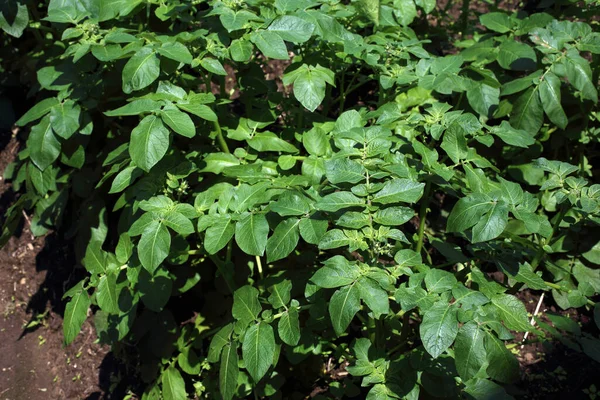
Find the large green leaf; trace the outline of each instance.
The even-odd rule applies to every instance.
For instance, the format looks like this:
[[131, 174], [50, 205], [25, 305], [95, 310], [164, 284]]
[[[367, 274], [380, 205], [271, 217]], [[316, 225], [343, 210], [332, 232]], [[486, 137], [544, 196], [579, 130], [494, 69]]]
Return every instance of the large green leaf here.
[[169, 253], [171, 245], [171, 237], [165, 225], [159, 221], [155, 220], [146, 226], [138, 243], [138, 256], [143, 267], [152, 274], [165, 259]]
[[527, 331], [531, 330], [531, 326], [528, 320], [525, 306], [519, 299], [512, 295], [506, 294], [497, 294], [491, 298], [492, 302], [500, 312], [500, 317], [508, 329], [519, 331]]
[[498, 237], [504, 230], [508, 223], [508, 207], [504, 200], [499, 200], [492, 202], [492, 206], [489, 212], [476, 223], [472, 230], [472, 242], [474, 243], [487, 241]]
[[500, 382], [507, 383], [511, 383], [518, 379], [519, 373], [519, 362], [511, 352], [506, 347], [503, 342], [490, 333], [487, 333], [484, 340], [488, 364], [486, 372], [492, 378]]
[[110, 272], [105, 275], [101, 276], [96, 291], [96, 299], [99, 307], [104, 311], [111, 314], [117, 314], [119, 311], [117, 284], [117, 274]]
[[447, 230], [453, 232], [463, 232], [478, 223], [483, 215], [490, 211], [493, 207], [493, 203], [490, 197], [484, 194], [474, 193], [466, 197], [461, 198], [455, 205], [448, 218], [447, 225]]
[[248, 213], [236, 223], [235, 234], [235, 240], [241, 250], [250, 255], [259, 256], [263, 256], [267, 243], [267, 238], [269, 231], [269, 226], [264, 214], [260, 214]]
[[539, 95], [539, 87], [530, 88], [519, 96], [513, 105], [512, 112], [510, 119], [510, 124], [517, 129], [522, 129], [531, 133], [532, 134], [537, 134], [543, 123], [543, 116], [544, 114], [542, 104]]
[[276, 32], [268, 31], [257, 31], [250, 37], [252, 41], [265, 56], [274, 59], [285, 60], [289, 59], [287, 48], [282, 38]]
[[233, 317], [239, 321], [245, 327], [251, 322], [256, 320], [262, 308], [258, 299], [259, 293], [257, 289], [249, 285], [247, 285], [237, 289], [234, 293], [234, 300], [232, 310]]
[[158, 77], [160, 73], [160, 62], [156, 54], [152, 48], [148, 47], [143, 47], [132, 56], [126, 64], [122, 72], [122, 89], [124, 93], [128, 94], [134, 91], [140, 90], [152, 84]]
[[223, 348], [220, 362], [219, 381], [220, 394], [224, 400], [232, 400], [235, 394], [238, 384], [238, 377], [239, 373], [238, 360], [237, 347], [232, 344], [226, 344]]
[[247, 370], [255, 383], [259, 382], [274, 362], [275, 348], [275, 342], [274, 333], [272, 327], [265, 322], [260, 322], [251, 326], [245, 333], [242, 348], [243, 359]]
[[67, 139], [71, 137], [76, 132], [80, 125], [79, 118], [80, 118], [81, 110], [79, 106], [72, 99], [58, 104], [50, 110], [50, 121], [53, 131], [62, 138]]
[[235, 227], [229, 216], [222, 216], [217, 219], [215, 223], [206, 230], [204, 242], [204, 247], [209, 254], [215, 254], [227, 245], [234, 235], [235, 231]]
[[290, 308], [283, 314], [279, 320], [278, 325], [278, 333], [280, 337], [283, 342], [290, 346], [296, 346], [300, 339], [299, 313], [297, 308]]
[[42, 119], [40, 123], [32, 128], [28, 139], [27, 140], [27, 146], [29, 150], [31, 159], [38, 168], [43, 171], [59, 157], [61, 149], [61, 144], [57, 139], [53, 132], [50, 122], [50, 117], [47, 116]]
[[440, 301], [432, 306], [423, 316], [423, 320], [420, 326], [420, 337], [427, 352], [434, 358], [436, 358], [449, 348], [454, 341], [458, 332], [458, 323], [457, 316], [458, 308], [453, 305], [449, 304], [444, 301]]
[[214, 363], [218, 362], [222, 350], [226, 345], [230, 343], [230, 338], [233, 331], [233, 324], [231, 323], [225, 326], [218, 331], [212, 338], [210, 344], [208, 353], [207, 358], [209, 362]]
[[167, 124], [171, 129], [181, 135], [190, 138], [196, 135], [196, 129], [194, 123], [191, 118], [187, 114], [180, 111], [176, 108], [169, 108], [161, 111], [160, 115], [163, 122]]
[[22, 116], [17, 121], [15, 124], [18, 126], [24, 126], [28, 124], [41, 118], [50, 112], [52, 108], [56, 106], [59, 103], [57, 98], [48, 98], [39, 102], [30, 109]]
[[579, 56], [572, 55], [566, 58], [566, 71], [567, 77], [572, 86], [574, 87], [582, 93], [584, 98], [597, 102], [598, 100], [598, 91], [592, 77], [592, 71], [588, 61]]
[[336, 192], [323, 197], [315, 203], [316, 208], [323, 211], [334, 212], [344, 208], [348, 208], [352, 207], [361, 206], [365, 203], [364, 199], [359, 198], [350, 192]]
[[561, 105], [561, 84], [559, 79], [555, 74], [548, 72], [540, 83], [539, 87], [540, 97], [544, 111], [550, 120], [561, 129], [565, 128], [568, 122], [567, 117]]
[[169, 147], [169, 132], [160, 119], [153, 115], [148, 115], [131, 131], [131, 139], [129, 147], [129, 153], [134, 164], [138, 167], [147, 172], [164, 157]]
[[518, 71], [531, 70], [536, 68], [537, 58], [535, 52], [531, 47], [524, 43], [509, 39], [503, 42], [499, 47], [498, 62], [502, 68]]
[[274, 20], [268, 28], [267, 30], [278, 34], [283, 40], [295, 43], [301, 43], [305, 42], [310, 38], [315, 27], [313, 24], [303, 19], [289, 15], [285, 15]]
[[70, 301], [66, 304], [65, 308], [63, 326], [64, 344], [68, 345], [73, 341], [80, 331], [83, 324], [87, 318], [87, 312], [91, 304], [91, 300], [86, 290], [84, 290], [82, 284], [77, 284], [77, 288]]
[[484, 343], [484, 332], [478, 326], [476, 322], [472, 321], [461, 327], [457, 335], [454, 349], [455, 353], [455, 361], [457, 370], [464, 381], [467, 381], [477, 374], [484, 364], [487, 358]]
[[331, 297], [329, 305], [329, 312], [332, 323], [332, 325], [337, 336], [340, 336], [347, 328], [357, 312], [360, 310], [360, 288], [355, 284], [351, 284], [338, 290]]
[[267, 262], [273, 262], [287, 257], [297, 246], [299, 239], [299, 228], [300, 220], [295, 218], [289, 218], [289, 219], [282, 221], [275, 229], [272, 236], [268, 239], [266, 248], [267, 254]]
[[373, 201], [382, 204], [387, 204], [400, 202], [411, 203], [417, 202], [423, 194], [425, 184], [413, 181], [413, 180], [401, 178], [397, 178], [387, 181], [384, 185], [382, 189], [373, 196]]
[[357, 183], [365, 179], [365, 174], [366, 170], [362, 165], [355, 161], [345, 158], [343, 159], [337, 159], [327, 160], [325, 163], [326, 177], [332, 184], [345, 183]]
[[185, 388], [185, 382], [178, 369], [173, 366], [171, 366], [162, 373], [161, 377], [162, 389], [162, 393], [165, 400], [178, 400], [186, 398], [187, 394]]

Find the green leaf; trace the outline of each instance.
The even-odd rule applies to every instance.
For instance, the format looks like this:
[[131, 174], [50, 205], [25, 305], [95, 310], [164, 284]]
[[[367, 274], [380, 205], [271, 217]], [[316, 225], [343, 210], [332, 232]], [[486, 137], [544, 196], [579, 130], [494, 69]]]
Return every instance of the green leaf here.
[[99, 307], [104, 311], [111, 314], [118, 314], [119, 310], [118, 302], [117, 283], [117, 277], [116, 273], [108, 273], [105, 275], [101, 276], [98, 285], [96, 292], [96, 299]]
[[162, 389], [162, 393], [165, 400], [178, 400], [182, 399], [187, 398], [187, 394], [185, 388], [185, 382], [180, 373], [174, 366], [171, 366], [162, 373], [161, 377]]
[[231, 323], [226, 325], [222, 328], [213, 336], [211, 340], [207, 357], [207, 360], [212, 363], [218, 362], [221, 352], [224, 347], [230, 343], [230, 338], [233, 331], [234, 325]]
[[147, 172], [164, 157], [169, 147], [169, 132], [160, 119], [153, 115], [148, 115], [132, 130], [129, 148], [129, 153], [134, 164], [138, 167]]
[[500, 317], [508, 329], [524, 332], [532, 329], [527, 316], [527, 312], [523, 303], [519, 299], [512, 295], [506, 294], [498, 294], [490, 298], [492, 302], [500, 312]]
[[489, 13], [482, 14], [479, 18], [482, 25], [491, 30], [500, 33], [504, 33], [508, 32], [513, 28], [514, 24], [511, 19], [510, 16], [502, 12], [487, 12]]
[[417, 15], [417, 10], [413, 0], [398, 0], [394, 2], [394, 8], [393, 12], [398, 21], [401, 25], [406, 26], [412, 23], [414, 19]]
[[402, 225], [412, 219], [415, 214], [414, 210], [410, 208], [401, 206], [395, 206], [377, 210], [373, 216], [373, 221], [380, 224], [388, 226], [398, 226]]
[[534, 88], [530, 88], [518, 97], [513, 106], [513, 111], [510, 120], [510, 124], [517, 129], [522, 129], [532, 134], [537, 134], [543, 123], [543, 110], [542, 103], [539, 96], [539, 87]]
[[387, 292], [380, 287], [375, 281], [367, 277], [363, 277], [355, 283], [359, 287], [360, 297], [373, 313], [376, 319], [379, 319], [381, 315], [386, 315], [390, 312], [389, 307], [389, 301]]
[[194, 226], [188, 217], [179, 212], [171, 211], [164, 215], [162, 220], [165, 225], [179, 234], [183, 236], [192, 235], [195, 231]]
[[359, 8], [362, 13], [372, 22], [376, 25], [379, 25], [380, 1], [378, 0], [359, 0]]
[[58, 99], [56, 98], [48, 98], [39, 102], [26, 112], [15, 124], [18, 126], [24, 126], [28, 124], [41, 118], [50, 112], [52, 108], [59, 104]]
[[258, 214], [248, 213], [236, 223], [235, 234], [235, 240], [241, 250], [250, 255], [259, 256], [263, 256], [267, 243], [267, 238], [269, 231], [269, 226], [264, 214]]
[[329, 312], [331, 319], [333, 328], [337, 336], [341, 336], [348, 327], [355, 315], [360, 309], [360, 290], [356, 284], [352, 284], [336, 291], [331, 297], [329, 305]]
[[193, 58], [186, 46], [181, 43], [177, 42], [169, 42], [161, 45], [157, 50], [160, 55], [181, 63], [188, 64], [192, 64]]
[[491, 118], [493, 114], [498, 107], [500, 100], [500, 87], [493, 87], [483, 83], [477, 82], [470, 85], [470, 87], [467, 91], [467, 98], [472, 108], [482, 116], [487, 118]]
[[254, 135], [251, 139], [247, 140], [248, 145], [252, 148], [260, 152], [272, 151], [292, 153], [297, 153], [298, 149], [293, 145], [280, 138], [275, 134], [271, 132], [262, 132]]
[[326, 178], [333, 184], [344, 183], [357, 183], [365, 179], [365, 175], [366, 169], [359, 163], [344, 157], [343, 159], [333, 159], [325, 161]]
[[149, 47], [144, 47], [136, 52], [128, 61], [122, 71], [122, 89], [124, 93], [128, 94], [134, 91], [140, 90], [152, 84], [158, 77], [160, 73], [160, 62], [153, 49]]
[[322, 250], [332, 249], [350, 245], [350, 239], [346, 236], [342, 230], [336, 229], [332, 230], [328, 231], [322, 237], [318, 245], [319, 249]]
[[360, 272], [355, 264], [351, 263], [345, 258], [342, 256], [334, 256], [326, 261], [323, 267], [316, 271], [314, 275], [310, 279], [310, 281], [319, 286], [325, 288], [335, 288], [352, 284], [360, 276]]
[[319, 244], [323, 236], [326, 232], [328, 227], [328, 221], [310, 218], [302, 218], [299, 225], [300, 234], [305, 242], [312, 244]]
[[251, 40], [266, 57], [282, 60], [288, 60], [289, 58], [287, 48], [284, 41], [277, 33], [269, 31], [257, 31], [252, 34], [250, 38]]
[[457, 335], [454, 348], [456, 368], [463, 381], [467, 381], [476, 375], [485, 363], [487, 358], [486, 351], [484, 344], [484, 332], [480, 330], [476, 322], [472, 321], [461, 327]]
[[463, 232], [479, 222], [482, 216], [491, 210], [493, 206], [493, 204], [490, 197], [484, 194], [478, 193], [473, 193], [467, 197], [461, 198], [455, 205], [448, 218], [447, 225], [447, 230], [451, 232]]
[[318, 200], [314, 207], [320, 210], [330, 212], [334, 212], [344, 208], [348, 208], [352, 207], [363, 206], [365, 203], [364, 199], [359, 198], [350, 192], [334, 192]]
[[249, 285], [247, 285], [237, 289], [234, 293], [234, 300], [232, 310], [233, 317], [241, 323], [245, 327], [253, 321], [257, 320], [258, 316], [262, 309], [258, 297], [259, 293], [257, 289]]
[[279, 308], [284, 307], [288, 305], [291, 299], [291, 294], [292, 284], [290, 280], [284, 278], [284, 280], [270, 287], [268, 292], [272, 292], [268, 299], [269, 303], [275, 308]]
[[171, 237], [166, 227], [159, 221], [155, 220], [146, 226], [138, 243], [138, 257], [143, 267], [152, 274], [165, 259], [168, 256], [171, 245]]
[[504, 231], [508, 223], [508, 205], [502, 200], [498, 200], [492, 203], [492, 207], [488, 213], [477, 222], [472, 231], [472, 242], [474, 243], [488, 241], [497, 237]]
[[252, 55], [253, 47], [251, 43], [247, 40], [243, 39], [234, 39], [231, 43], [229, 49], [230, 54], [232, 59], [237, 62], [248, 62]]
[[436, 358], [449, 348], [454, 341], [458, 332], [457, 308], [443, 301], [440, 301], [432, 306], [423, 316], [423, 320], [420, 326], [420, 337], [427, 352], [434, 358]]
[[519, 376], [519, 362], [515, 357], [505, 346], [500, 340], [490, 333], [487, 333], [484, 340], [485, 348], [487, 353], [488, 366], [486, 372], [491, 378], [504, 383], [511, 383], [517, 380]]
[[536, 69], [537, 59], [535, 52], [531, 47], [524, 43], [518, 42], [514, 40], [505, 40], [499, 47], [499, 51], [497, 59], [502, 68], [512, 70], [521, 71]]
[[215, 254], [227, 245], [234, 235], [235, 231], [235, 228], [231, 221], [230, 217], [219, 217], [216, 222], [206, 230], [204, 245], [206, 251], [210, 254]]
[[128, 233], [125, 232], [120, 235], [116, 248], [115, 253], [117, 259], [121, 264], [125, 264], [130, 258], [133, 252], [133, 244], [130, 237]]
[[282, 341], [290, 346], [295, 346], [299, 343], [300, 337], [299, 314], [297, 308], [290, 308], [285, 312], [279, 320], [278, 325], [278, 333]]
[[29, 15], [28, 10], [26, 4], [17, 3], [7, 3], [7, 8], [9, 7], [8, 4], [13, 7], [16, 6], [16, 12], [10, 23], [7, 19], [7, 17], [4, 13], [0, 11], [0, 28], [5, 32], [13, 37], [18, 38], [22, 36], [23, 32], [28, 25], [29, 21]]
[[551, 72], [545, 73], [545, 79], [540, 82], [539, 89], [540, 97], [544, 111], [550, 120], [561, 129], [565, 129], [568, 122], [567, 117], [561, 105], [561, 84], [559, 78]]
[[424, 279], [426, 284], [427, 290], [433, 293], [441, 293], [451, 289], [457, 284], [457, 280], [453, 273], [444, 270], [438, 269], [430, 269], [426, 274]]
[[219, 383], [220, 393], [223, 399], [224, 400], [232, 400], [235, 394], [238, 384], [238, 377], [239, 373], [237, 348], [232, 344], [228, 344], [223, 347], [220, 363], [219, 378]]
[[413, 181], [413, 180], [401, 178], [396, 178], [386, 182], [381, 190], [374, 195], [372, 201], [378, 203], [383, 204], [398, 203], [396, 202], [414, 203], [418, 201], [423, 194], [425, 184]]
[[270, 205], [271, 210], [275, 212], [281, 216], [298, 216], [303, 215], [308, 213], [310, 209], [308, 202], [305, 197], [302, 197], [296, 194], [287, 192], [288, 193], [280, 198], [275, 202]]
[[132, 184], [138, 177], [142, 175], [142, 171], [135, 166], [129, 166], [123, 170], [116, 176], [111, 185], [109, 192], [111, 194], [118, 193], [124, 190]]
[[67, 139], [71, 137], [76, 132], [80, 125], [79, 120], [81, 109], [73, 100], [69, 100], [58, 104], [50, 110], [50, 121], [53, 131], [62, 138]]
[[83, 284], [78, 284], [79, 288], [74, 294], [71, 299], [66, 305], [64, 315], [63, 328], [64, 342], [66, 346], [73, 342], [73, 341], [80, 331], [83, 324], [87, 318], [87, 312], [91, 304], [91, 300], [87, 292], [83, 288]]
[[159, 111], [161, 108], [161, 103], [157, 101], [149, 99], [136, 99], [125, 105], [117, 109], [105, 112], [104, 114], [111, 117], [118, 116], [125, 116], [138, 115], [144, 113], [149, 113]]
[[30, 157], [34, 164], [42, 171], [43, 171], [57, 159], [61, 151], [61, 143], [59, 142], [54, 134], [50, 124], [50, 116], [45, 116], [38, 125], [32, 127], [27, 142]]
[[520, 147], [526, 148], [530, 146], [535, 143], [534, 135], [529, 132], [525, 130], [513, 128], [508, 121], [502, 121], [500, 125], [492, 127], [491, 131], [494, 135], [498, 136], [501, 140], [510, 145]]
[[289, 218], [278, 224], [274, 231], [272, 236], [268, 239], [266, 248], [267, 254], [267, 262], [273, 262], [287, 257], [297, 246], [299, 239], [299, 228], [300, 220], [295, 218]]
[[454, 163], [459, 163], [461, 159], [467, 158], [468, 152], [467, 142], [464, 131], [458, 124], [453, 123], [446, 131], [443, 138], [442, 142], [441, 147], [448, 155]]
[[207, 71], [217, 75], [225, 76], [228, 74], [227, 73], [220, 61], [216, 59], [208, 57], [201, 59], [200, 61], [200, 65]]
[[332, 71], [319, 65], [314, 66], [310, 66], [306, 64], [302, 64], [299, 68], [285, 74], [283, 78], [284, 84], [288, 85], [293, 83], [293, 87], [294, 97], [307, 109], [312, 112], [319, 106], [325, 97], [326, 91], [326, 84], [334, 85], [334, 77]]
[[177, 107], [187, 112], [197, 116], [208, 121], [214, 122], [218, 120], [217, 116], [211, 108], [203, 104], [198, 104], [192, 103], [188, 104], [184, 104], [178, 103]]
[[278, 34], [283, 40], [295, 43], [303, 43], [309, 40], [315, 27], [313, 24], [295, 16], [285, 15], [274, 20], [268, 28], [267, 30]]
[[170, 108], [159, 112], [163, 122], [167, 124], [172, 130], [181, 135], [190, 138], [195, 136], [196, 132], [195, 126], [191, 118], [187, 114], [180, 111], [176, 108]]
[[254, 382], [258, 383], [268, 370], [273, 363], [275, 352], [275, 342], [274, 333], [272, 327], [264, 321], [251, 326], [245, 333], [242, 349], [243, 359], [247, 370]]
[[592, 72], [588, 61], [579, 56], [567, 56], [565, 64], [566, 64], [566, 70], [567, 78], [571, 85], [581, 92], [584, 98], [591, 100], [597, 104], [598, 98], [598, 92], [595, 84], [592, 78]]

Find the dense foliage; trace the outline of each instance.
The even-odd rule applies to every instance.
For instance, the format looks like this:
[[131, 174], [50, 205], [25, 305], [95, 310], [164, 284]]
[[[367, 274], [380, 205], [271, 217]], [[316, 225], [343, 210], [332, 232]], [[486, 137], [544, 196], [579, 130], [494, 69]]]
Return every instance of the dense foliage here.
[[559, 307], [593, 310], [600, 326], [600, 308], [593, 301], [600, 291], [600, 186], [591, 160], [598, 157], [600, 130], [597, 88], [600, 44], [596, 3], [546, 2], [543, 10], [530, 5], [513, 14], [483, 2], [486, 12], [480, 15], [465, 3], [460, 14], [451, 1], [445, 8], [431, 0], [51, 0], [45, 4], [21, 0], [3, 5], [0, 24], [4, 31], [1, 56], [4, 76], [29, 85], [36, 104], [17, 121], [27, 142], [5, 174], [20, 195], [7, 213], [1, 238], [4, 243], [19, 227], [25, 210], [35, 236], [55, 230], [74, 240], [76, 255], [89, 274], [66, 293], [65, 344], [72, 342], [91, 308], [100, 340], [130, 362], [145, 385], [143, 399], [181, 399], [194, 394], [206, 398], [304, 398], [316, 385], [325, 388], [322, 398], [412, 399], [433, 397], [510, 398], [503, 385], [519, 378], [518, 362], [507, 346], [522, 331], [542, 340], [554, 338], [600, 362], [600, 338], [556, 314], [533, 324], [518, 294], [524, 288], [548, 295]]

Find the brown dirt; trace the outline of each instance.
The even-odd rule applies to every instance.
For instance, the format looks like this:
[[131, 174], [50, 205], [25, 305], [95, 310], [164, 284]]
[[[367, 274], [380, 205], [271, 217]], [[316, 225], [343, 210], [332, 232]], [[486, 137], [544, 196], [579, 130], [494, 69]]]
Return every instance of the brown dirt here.
[[[99, 373], [103, 363], [110, 359], [108, 347], [95, 344], [96, 336], [92, 323], [88, 320], [84, 325], [81, 333], [71, 345], [64, 349], [62, 341], [62, 315], [65, 306], [59, 299], [71, 284], [68, 273], [65, 280], [65, 272], [73, 269], [68, 257], [69, 249], [52, 238], [33, 238], [25, 222], [20, 236], [11, 238], [8, 244], [0, 250], [0, 399], [5, 400], [71, 399], [100, 399], [108, 387], [100, 387]], [[0, 171], [4, 171], [8, 163], [13, 160], [19, 145], [13, 135], [8, 144], [0, 154]], [[0, 181], [0, 212], [4, 212], [13, 197], [9, 186], [4, 181]]]

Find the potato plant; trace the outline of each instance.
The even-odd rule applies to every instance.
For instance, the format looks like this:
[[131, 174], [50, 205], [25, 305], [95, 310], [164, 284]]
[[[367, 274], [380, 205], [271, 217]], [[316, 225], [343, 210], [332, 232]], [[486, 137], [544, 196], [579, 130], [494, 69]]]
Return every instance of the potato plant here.
[[600, 290], [600, 187], [593, 164], [600, 136], [598, 89], [600, 42], [596, 2], [551, 1], [548, 9], [501, 10], [486, 1], [483, 15], [471, 10], [467, 1], [458, 15], [430, 0], [51, 0], [41, 4], [20, 0], [0, 13], [0, 26], [10, 35], [34, 38], [36, 44], [18, 48], [21, 39], [6, 36], [1, 40], [23, 51], [1, 57], [5, 70], [16, 57], [29, 60], [31, 95], [37, 103], [16, 122], [27, 139], [15, 162], [5, 173], [20, 196], [6, 214], [1, 238], [4, 243], [19, 227], [25, 210], [34, 236], [54, 230], [73, 240], [76, 256], [88, 275], [68, 290], [64, 324], [65, 345], [73, 341], [91, 309], [100, 341], [128, 360], [146, 386], [141, 399], [223, 398], [305, 398], [316, 385], [324, 389], [319, 398], [413, 399], [434, 397], [483, 399], [512, 397], [509, 384], [519, 380], [519, 363], [507, 346], [525, 333], [539, 340], [559, 340], [600, 362], [600, 341], [595, 330], [584, 330], [564, 316], [548, 315], [552, 323], [532, 320], [519, 296], [522, 290], [543, 294], [561, 308], [593, 313], [600, 325], [600, 307], [594, 302]]

